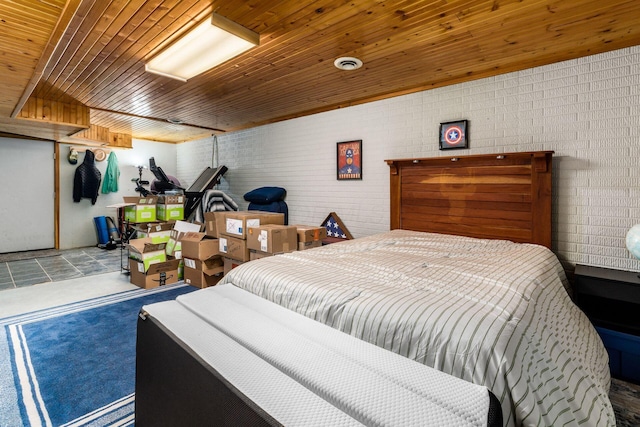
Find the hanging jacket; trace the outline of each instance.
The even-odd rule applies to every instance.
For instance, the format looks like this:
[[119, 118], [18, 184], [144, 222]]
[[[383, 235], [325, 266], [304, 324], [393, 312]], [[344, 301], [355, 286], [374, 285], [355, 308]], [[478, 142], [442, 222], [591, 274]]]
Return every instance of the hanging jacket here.
[[113, 150], [109, 155], [107, 168], [105, 172], [105, 176], [102, 187], [102, 193], [105, 194], [111, 192], [118, 192], [118, 181], [120, 174], [117, 158]]
[[101, 173], [95, 165], [95, 155], [92, 150], [87, 149], [85, 155], [83, 163], [77, 167], [74, 177], [73, 197], [73, 201], [77, 203], [80, 202], [81, 198], [90, 198], [93, 204], [95, 204], [97, 199], [101, 180]]

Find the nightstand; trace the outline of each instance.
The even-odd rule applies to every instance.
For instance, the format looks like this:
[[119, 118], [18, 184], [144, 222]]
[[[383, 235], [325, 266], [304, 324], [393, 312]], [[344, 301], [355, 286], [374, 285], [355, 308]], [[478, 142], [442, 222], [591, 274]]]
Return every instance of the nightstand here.
[[580, 265], [576, 265], [575, 274], [575, 296], [577, 305], [585, 312], [596, 328], [602, 339], [610, 357], [610, 365], [612, 376], [635, 382], [640, 384], [640, 278], [637, 273], [618, 270]]

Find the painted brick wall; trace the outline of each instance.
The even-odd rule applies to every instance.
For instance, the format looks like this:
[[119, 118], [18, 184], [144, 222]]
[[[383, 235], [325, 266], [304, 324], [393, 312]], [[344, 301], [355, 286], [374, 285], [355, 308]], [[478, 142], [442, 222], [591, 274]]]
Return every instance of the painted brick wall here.
[[[553, 249], [568, 268], [576, 263], [640, 271], [640, 262], [632, 257], [624, 247], [627, 229], [640, 221], [640, 46], [366, 104], [219, 136], [217, 144], [219, 162], [229, 167], [222, 186], [244, 209], [247, 205], [241, 197], [247, 191], [265, 185], [286, 187], [291, 223], [320, 224], [329, 212], [336, 211], [355, 238], [389, 229], [389, 171], [384, 159], [440, 156], [438, 141], [439, 122], [466, 119], [470, 121], [470, 149], [458, 154], [472, 154], [543, 150], [554, 150]], [[191, 183], [204, 167], [213, 164], [214, 143], [211, 138], [178, 145], [178, 178]], [[336, 142], [363, 139], [363, 181], [336, 181]]]

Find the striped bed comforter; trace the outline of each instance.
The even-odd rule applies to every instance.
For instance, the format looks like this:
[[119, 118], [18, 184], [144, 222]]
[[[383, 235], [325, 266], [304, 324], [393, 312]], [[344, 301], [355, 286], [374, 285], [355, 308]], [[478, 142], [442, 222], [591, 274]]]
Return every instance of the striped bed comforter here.
[[589, 320], [570, 300], [565, 273], [555, 255], [543, 246], [400, 230], [389, 232], [314, 249], [264, 258], [244, 264], [230, 272], [223, 280], [356, 337], [463, 379], [488, 387], [501, 401], [505, 425], [615, 425], [615, 417], [607, 394], [610, 382], [607, 353]]

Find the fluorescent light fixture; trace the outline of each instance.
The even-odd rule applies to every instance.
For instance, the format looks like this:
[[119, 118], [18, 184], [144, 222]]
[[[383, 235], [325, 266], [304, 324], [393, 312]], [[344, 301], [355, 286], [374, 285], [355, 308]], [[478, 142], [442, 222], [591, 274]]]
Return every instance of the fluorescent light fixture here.
[[213, 13], [211, 19], [207, 19], [194, 27], [176, 41], [162, 51], [145, 64], [145, 71], [184, 81], [219, 65], [259, 44], [259, 34], [221, 16]]

